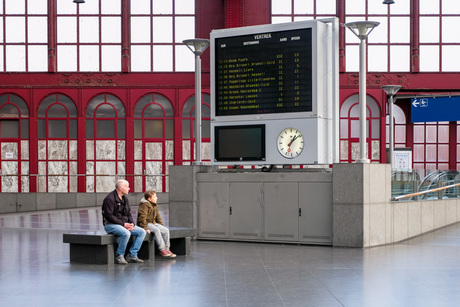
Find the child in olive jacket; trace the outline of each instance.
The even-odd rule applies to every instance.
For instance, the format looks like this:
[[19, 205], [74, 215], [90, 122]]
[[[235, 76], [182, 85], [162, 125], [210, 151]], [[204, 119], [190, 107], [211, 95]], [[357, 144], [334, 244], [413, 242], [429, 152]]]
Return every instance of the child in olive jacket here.
[[155, 239], [159, 249], [162, 256], [172, 258], [177, 257], [168, 249], [170, 248], [169, 229], [165, 227], [162, 220], [158, 209], [156, 191], [146, 191], [144, 195], [139, 204], [138, 214], [137, 219], [137, 225], [142, 228], [146, 230], [147, 234], [153, 232]]

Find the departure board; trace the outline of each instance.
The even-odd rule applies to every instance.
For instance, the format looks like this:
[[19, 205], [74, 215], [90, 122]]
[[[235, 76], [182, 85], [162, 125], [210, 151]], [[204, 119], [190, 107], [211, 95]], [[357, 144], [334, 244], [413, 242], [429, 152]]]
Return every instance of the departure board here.
[[283, 113], [292, 112], [312, 112], [312, 28], [307, 28], [228, 37], [216, 38], [215, 43], [215, 86], [216, 90], [215, 111], [216, 116]]

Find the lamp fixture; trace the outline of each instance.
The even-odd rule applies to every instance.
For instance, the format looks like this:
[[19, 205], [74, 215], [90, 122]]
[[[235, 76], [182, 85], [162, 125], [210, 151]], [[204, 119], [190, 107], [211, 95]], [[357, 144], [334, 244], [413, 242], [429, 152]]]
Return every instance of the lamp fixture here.
[[389, 4], [387, 5], [392, 4], [396, 3], [392, 0], [385, 0], [381, 3], [385, 4]]
[[73, 4], [74, 3], [78, 4], [85, 3], [85, 0], [73, 0]]
[[402, 86], [398, 85], [385, 85], [380, 87], [382, 88], [380, 89], [384, 90], [387, 95], [392, 96], [396, 94]]
[[207, 48], [209, 46], [210, 42], [208, 39], [186, 39], [188, 40], [183, 40], [183, 42], [196, 56], [200, 56]]
[[345, 24], [345, 26], [351, 30], [360, 40], [365, 40], [370, 33], [371, 33], [374, 28], [380, 24], [380, 22], [372, 21], [357, 21], [355, 22], [350, 22]]

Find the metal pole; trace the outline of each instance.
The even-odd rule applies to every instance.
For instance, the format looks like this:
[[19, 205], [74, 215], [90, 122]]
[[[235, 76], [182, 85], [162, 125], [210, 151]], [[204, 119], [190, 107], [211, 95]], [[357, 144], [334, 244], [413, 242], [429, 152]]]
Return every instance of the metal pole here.
[[367, 126], [366, 119], [366, 46], [365, 39], [367, 38], [362, 38], [360, 41], [360, 49], [359, 54], [360, 58], [359, 75], [359, 96], [360, 118], [360, 158], [357, 162], [364, 163], [368, 163], [371, 161], [367, 158], [366, 149], [366, 136], [367, 132], [366, 127]]
[[196, 132], [195, 139], [196, 153], [195, 164], [200, 166], [202, 162], [201, 157], [201, 60], [199, 55], [195, 55], [195, 108]]
[[201, 155], [201, 137], [202, 133], [201, 124], [201, 97], [202, 99], [201, 90], [201, 61], [200, 56], [209, 45], [209, 40], [205, 39], [190, 39], [182, 41], [195, 55], [195, 122], [196, 120], [195, 145], [196, 151], [195, 164], [200, 165], [202, 164]]
[[392, 169], [393, 167], [394, 161], [393, 155], [394, 157], [394, 130], [393, 111], [393, 106], [394, 102], [393, 99], [393, 95], [390, 95], [389, 100], [389, 122], [390, 120], [389, 127], [389, 147], [390, 145], [389, 152], [389, 161], [391, 165]]

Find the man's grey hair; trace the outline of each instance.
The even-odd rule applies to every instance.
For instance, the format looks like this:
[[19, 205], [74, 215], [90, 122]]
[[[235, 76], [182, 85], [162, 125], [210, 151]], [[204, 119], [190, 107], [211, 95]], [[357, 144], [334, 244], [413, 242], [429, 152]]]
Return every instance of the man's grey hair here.
[[115, 189], [118, 190], [120, 189], [122, 185], [126, 184], [130, 184], [129, 183], [127, 180], [121, 179], [117, 181], [115, 185]]

